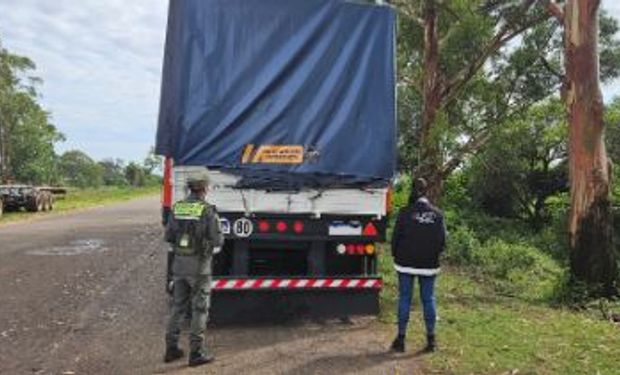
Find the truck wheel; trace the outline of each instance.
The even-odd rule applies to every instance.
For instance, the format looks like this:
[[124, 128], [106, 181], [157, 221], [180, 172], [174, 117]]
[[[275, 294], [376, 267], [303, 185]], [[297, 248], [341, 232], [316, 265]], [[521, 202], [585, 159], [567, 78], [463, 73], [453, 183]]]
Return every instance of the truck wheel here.
[[26, 209], [30, 212], [39, 212], [43, 210], [43, 198], [40, 193], [35, 195], [31, 197], [30, 196]]
[[43, 196], [43, 211], [47, 211], [46, 212], [51, 210], [51, 194], [46, 192]]
[[49, 196], [48, 205], [48, 211], [53, 211], [54, 205], [54, 197], [51, 193]]
[[37, 212], [41, 212], [44, 210], [45, 206], [45, 197], [40, 194], [38, 194], [36, 199], [37, 205]]

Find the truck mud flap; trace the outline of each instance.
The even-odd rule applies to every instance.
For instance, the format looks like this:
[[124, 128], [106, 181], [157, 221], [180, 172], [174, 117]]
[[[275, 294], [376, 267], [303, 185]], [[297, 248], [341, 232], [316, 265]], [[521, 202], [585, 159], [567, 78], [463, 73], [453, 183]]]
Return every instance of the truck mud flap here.
[[263, 322], [280, 323], [286, 321], [296, 321], [331, 318], [343, 318], [362, 315], [376, 315], [379, 311], [379, 298], [380, 288], [369, 289], [328, 290], [324, 289], [314, 290], [281, 290], [213, 291], [210, 313], [210, 321], [215, 324], [237, 324]]

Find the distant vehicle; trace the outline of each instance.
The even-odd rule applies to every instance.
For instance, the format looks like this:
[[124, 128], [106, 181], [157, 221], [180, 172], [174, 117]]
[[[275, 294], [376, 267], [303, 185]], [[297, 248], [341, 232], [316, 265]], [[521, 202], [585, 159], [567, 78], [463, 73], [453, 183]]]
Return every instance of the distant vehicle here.
[[39, 212], [52, 211], [54, 207], [56, 196], [66, 194], [66, 189], [60, 188], [42, 186], [42, 187], [18, 184], [12, 184], [10, 185], [0, 185], [0, 216], [3, 212], [20, 211], [22, 208], [29, 212]]

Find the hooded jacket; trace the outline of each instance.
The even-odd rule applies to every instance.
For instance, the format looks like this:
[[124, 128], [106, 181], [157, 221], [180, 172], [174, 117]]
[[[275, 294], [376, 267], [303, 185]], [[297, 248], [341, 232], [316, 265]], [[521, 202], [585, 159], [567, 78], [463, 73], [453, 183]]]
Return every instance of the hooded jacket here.
[[439, 257], [445, 248], [446, 236], [446, 231], [442, 212], [430, 203], [425, 197], [417, 199], [414, 203], [401, 209], [397, 217], [392, 238], [392, 254], [394, 258], [395, 267], [398, 272], [426, 276], [436, 275], [439, 271]]

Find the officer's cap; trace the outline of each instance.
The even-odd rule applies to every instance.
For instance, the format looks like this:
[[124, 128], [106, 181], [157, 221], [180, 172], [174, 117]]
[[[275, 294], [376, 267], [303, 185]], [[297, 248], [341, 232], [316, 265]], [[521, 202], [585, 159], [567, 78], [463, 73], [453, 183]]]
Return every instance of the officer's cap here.
[[187, 183], [187, 187], [191, 190], [195, 190], [206, 189], [209, 183], [209, 178], [207, 174], [205, 173], [201, 173], [199, 174], [195, 174], [188, 178]]

